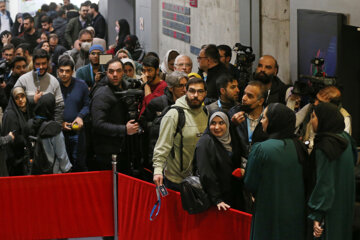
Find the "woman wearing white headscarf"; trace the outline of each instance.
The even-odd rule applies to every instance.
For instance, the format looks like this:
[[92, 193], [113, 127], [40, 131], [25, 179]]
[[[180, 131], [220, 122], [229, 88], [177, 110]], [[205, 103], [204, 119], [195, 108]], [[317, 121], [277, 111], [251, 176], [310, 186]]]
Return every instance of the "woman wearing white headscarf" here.
[[212, 203], [217, 206], [218, 210], [226, 210], [231, 207], [234, 208], [241, 209], [243, 204], [240, 197], [241, 193], [241, 187], [240, 180], [234, 177], [232, 174], [235, 169], [240, 167], [240, 162], [237, 161], [239, 155], [231, 145], [231, 137], [229, 129], [229, 120], [227, 115], [223, 112], [218, 111], [212, 114], [209, 120], [209, 125], [203, 135], [199, 140], [197, 144], [194, 156], [194, 160], [199, 174], [201, 183], [205, 191], [208, 195]]
[[138, 79], [141, 77], [137, 75], [136, 74], [136, 67], [134, 61], [129, 58], [122, 58], [121, 60], [124, 65], [124, 73], [130, 78], [134, 79]]
[[170, 49], [166, 54], [163, 60], [163, 61], [160, 66], [161, 73], [162, 73], [160, 77], [164, 80], [165, 80], [166, 74], [169, 74], [173, 72], [174, 71], [174, 67], [175, 59], [179, 54], [177, 50], [173, 49]]

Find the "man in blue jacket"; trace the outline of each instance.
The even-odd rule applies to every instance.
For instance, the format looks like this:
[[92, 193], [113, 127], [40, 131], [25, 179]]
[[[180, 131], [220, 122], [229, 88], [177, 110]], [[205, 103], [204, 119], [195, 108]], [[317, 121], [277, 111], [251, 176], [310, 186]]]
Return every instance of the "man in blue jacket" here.
[[58, 67], [58, 73], [62, 95], [64, 100], [65, 106], [63, 115], [64, 119], [62, 126], [65, 139], [66, 149], [71, 162], [73, 165], [73, 171], [87, 171], [87, 168], [85, 160], [86, 151], [85, 150], [85, 132], [83, 128], [84, 124], [84, 119], [89, 113], [89, 91], [87, 86], [84, 81], [72, 77], [74, 66], [73, 60], [69, 56], [65, 56], [60, 59]]
[[13, 20], [11, 18], [9, 11], [6, 10], [6, 5], [5, 1], [1, 1], [0, 4], [0, 33], [1, 33], [6, 30], [11, 32], [11, 29], [13, 25]]

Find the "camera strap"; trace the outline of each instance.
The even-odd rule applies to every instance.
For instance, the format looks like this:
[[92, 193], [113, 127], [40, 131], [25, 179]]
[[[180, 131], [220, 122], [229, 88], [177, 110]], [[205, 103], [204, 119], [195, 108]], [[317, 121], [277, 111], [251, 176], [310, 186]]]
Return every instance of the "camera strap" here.
[[[156, 191], [157, 199], [156, 203], [154, 205], [150, 214], [150, 221], [152, 221], [158, 216], [161, 206], [161, 199], [160, 192], [158, 187], [156, 187]], [[153, 215], [155, 211], [157, 207], [157, 211], [154, 217], [153, 216]]]

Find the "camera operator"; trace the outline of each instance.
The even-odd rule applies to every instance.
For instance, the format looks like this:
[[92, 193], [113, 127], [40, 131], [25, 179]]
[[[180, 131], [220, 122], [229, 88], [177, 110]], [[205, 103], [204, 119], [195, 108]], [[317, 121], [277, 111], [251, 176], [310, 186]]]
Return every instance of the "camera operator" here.
[[106, 84], [98, 87], [93, 96], [90, 109], [91, 109], [94, 150], [96, 155], [94, 164], [95, 170], [110, 170], [111, 166], [112, 154], [118, 154], [118, 168], [122, 172], [129, 170], [131, 164], [125, 159], [119, 159], [126, 156], [127, 149], [124, 147], [126, 139], [126, 135], [132, 135], [138, 133], [139, 125], [134, 119], [127, 121], [127, 117], [128, 109], [125, 101], [120, 101], [117, 97], [116, 92], [122, 91], [126, 90], [124, 86], [123, 75], [123, 64], [120, 59], [114, 58], [108, 62], [107, 74], [104, 80]]
[[76, 77], [85, 81], [89, 88], [92, 88], [94, 84], [100, 80], [101, 80], [101, 75], [104, 71], [104, 67], [100, 64], [99, 59], [99, 55], [103, 53], [104, 51], [103, 47], [100, 45], [94, 45], [90, 48], [89, 53], [89, 57], [90, 63], [80, 68], [76, 71]]
[[228, 68], [230, 73], [235, 79], [239, 80], [240, 76], [240, 72], [234, 65], [230, 63], [232, 56], [232, 50], [230, 46], [226, 45], [218, 45], [217, 48], [219, 52], [220, 56], [220, 61]]
[[1, 73], [0, 86], [1, 88], [5, 88], [8, 79], [11, 71], [10, 68], [10, 64], [14, 57], [14, 54], [15, 48], [13, 44], [8, 44], [2, 48], [2, 57], [0, 61], [1, 69], [0, 68]]
[[269, 55], [263, 55], [259, 60], [254, 76], [254, 80], [261, 81], [265, 86], [268, 91], [268, 97], [265, 103], [265, 105], [272, 103], [281, 103], [285, 104], [285, 99], [286, 91], [289, 86], [285, 85], [277, 76], [279, 69], [278, 63], [274, 57]]

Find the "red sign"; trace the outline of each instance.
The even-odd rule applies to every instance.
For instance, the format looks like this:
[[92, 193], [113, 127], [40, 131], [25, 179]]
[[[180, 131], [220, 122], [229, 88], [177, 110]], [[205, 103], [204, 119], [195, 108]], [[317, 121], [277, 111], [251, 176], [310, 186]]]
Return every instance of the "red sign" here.
[[198, 1], [196, 0], [190, 0], [190, 6], [194, 7], [198, 7]]

